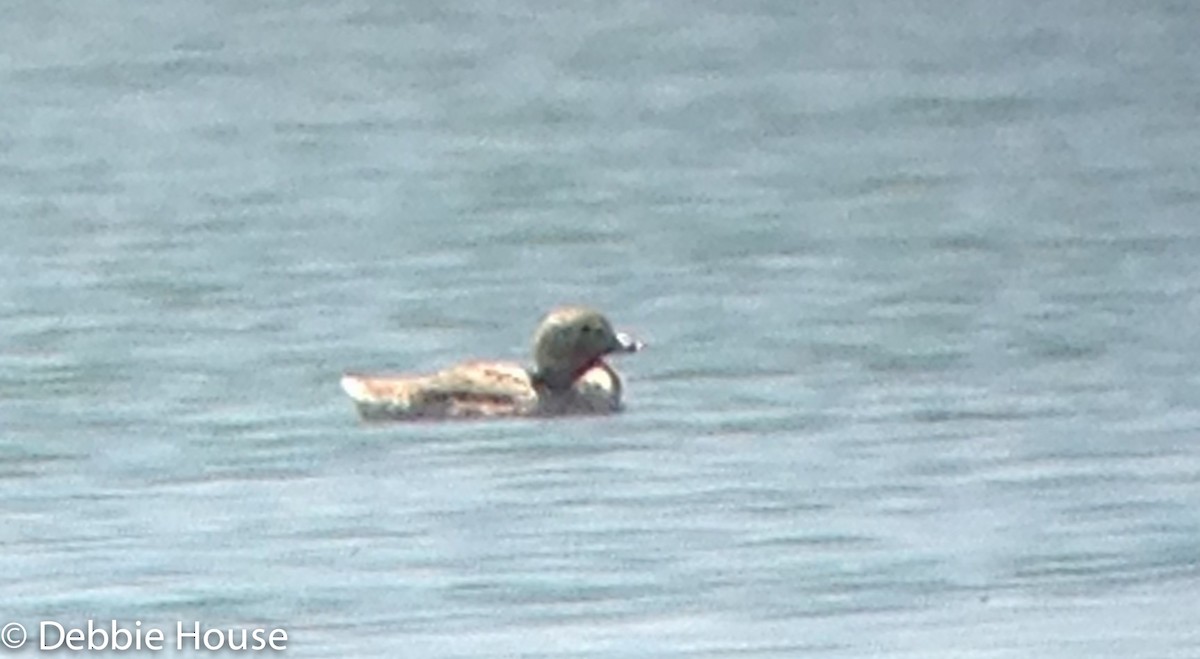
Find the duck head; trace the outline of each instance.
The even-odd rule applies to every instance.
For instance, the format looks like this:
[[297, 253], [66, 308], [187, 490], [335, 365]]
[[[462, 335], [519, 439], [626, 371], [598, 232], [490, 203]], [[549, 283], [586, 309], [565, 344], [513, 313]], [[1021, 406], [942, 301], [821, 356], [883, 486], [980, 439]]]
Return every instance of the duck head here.
[[602, 361], [605, 356], [614, 353], [631, 353], [641, 349], [644, 345], [626, 334], [614, 331], [610, 322], [600, 313], [591, 309], [579, 307], [569, 307], [553, 311], [543, 319], [534, 336], [535, 381], [556, 392], [568, 391], [577, 378]]

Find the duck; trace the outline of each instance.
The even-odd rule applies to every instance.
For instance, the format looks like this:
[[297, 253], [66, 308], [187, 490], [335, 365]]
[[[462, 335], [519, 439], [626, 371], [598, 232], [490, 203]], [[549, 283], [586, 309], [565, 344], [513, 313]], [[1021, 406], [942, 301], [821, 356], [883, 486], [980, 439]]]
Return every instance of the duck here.
[[526, 368], [517, 362], [495, 361], [475, 361], [462, 363], [430, 374], [412, 375], [371, 375], [347, 373], [340, 379], [341, 388], [351, 398], [362, 420], [400, 420], [593, 415], [614, 413], [622, 409], [623, 386], [620, 376], [605, 360], [610, 355], [639, 352], [645, 345], [624, 332], [616, 332], [609, 320], [600, 312], [588, 307], [570, 306], [551, 310], [540, 322], [533, 336], [533, 368]]

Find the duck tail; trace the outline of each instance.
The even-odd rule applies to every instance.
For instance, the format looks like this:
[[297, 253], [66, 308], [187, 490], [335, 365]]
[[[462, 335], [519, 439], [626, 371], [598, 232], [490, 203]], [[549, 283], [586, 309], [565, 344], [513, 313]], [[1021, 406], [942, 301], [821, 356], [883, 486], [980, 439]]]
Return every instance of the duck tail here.
[[367, 401], [374, 398], [370, 389], [363, 377], [351, 374], [344, 374], [340, 380], [340, 384], [343, 391], [351, 398], [356, 401]]

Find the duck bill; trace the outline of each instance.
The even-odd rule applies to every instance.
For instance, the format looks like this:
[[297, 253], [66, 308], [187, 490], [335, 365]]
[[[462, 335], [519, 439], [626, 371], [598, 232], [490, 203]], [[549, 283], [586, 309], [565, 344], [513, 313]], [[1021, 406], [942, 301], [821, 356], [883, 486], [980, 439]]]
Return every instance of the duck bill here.
[[614, 346], [611, 352], [616, 353], [634, 353], [639, 351], [645, 347], [644, 343], [623, 332], [616, 332]]

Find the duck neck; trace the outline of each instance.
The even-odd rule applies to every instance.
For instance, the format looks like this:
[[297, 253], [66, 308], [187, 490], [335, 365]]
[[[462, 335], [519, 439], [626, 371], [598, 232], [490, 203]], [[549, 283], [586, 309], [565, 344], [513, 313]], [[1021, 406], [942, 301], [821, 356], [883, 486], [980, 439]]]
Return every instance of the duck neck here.
[[530, 378], [535, 388], [543, 388], [554, 394], [561, 394], [570, 391], [576, 380], [598, 363], [601, 359], [596, 359], [585, 363], [579, 367], [572, 369], [568, 367], [557, 368], [541, 366], [530, 371]]

